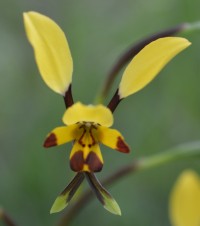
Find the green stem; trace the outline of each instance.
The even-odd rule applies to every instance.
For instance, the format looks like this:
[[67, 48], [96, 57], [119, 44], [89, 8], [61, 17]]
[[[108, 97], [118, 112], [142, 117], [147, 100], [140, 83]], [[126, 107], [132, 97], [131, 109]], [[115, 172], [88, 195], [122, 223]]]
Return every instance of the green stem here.
[[190, 158], [200, 157], [200, 141], [196, 141], [198, 142], [193, 142], [176, 146], [176, 147], [162, 153], [154, 155], [153, 156], [144, 158], [139, 160], [139, 166], [140, 170], [144, 170], [153, 168], [154, 167], [158, 167], [158, 166], [173, 162], [173, 161], [185, 159]]
[[[136, 172], [146, 170], [164, 165], [179, 160], [200, 158], [200, 141], [196, 141], [198, 142], [193, 142], [185, 144], [180, 145], [163, 152], [161, 152], [158, 154], [153, 155], [149, 157], [144, 157], [134, 161], [130, 163], [116, 171], [105, 179], [102, 184], [104, 185], [102, 186], [107, 186], [111, 185], [120, 180], [124, 177]], [[58, 224], [58, 226], [68, 226], [75, 216], [83, 209], [86, 204], [87, 203], [93, 198], [91, 190], [88, 190], [83, 193], [82, 193], [77, 201], [64, 215]]]
[[187, 23], [185, 24], [185, 28], [182, 30], [181, 30], [179, 34], [182, 36], [188, 35], [192, 34], [192, 33], [197, 31], [200, 30], [200, 21], [196, 21], [192, 23]]

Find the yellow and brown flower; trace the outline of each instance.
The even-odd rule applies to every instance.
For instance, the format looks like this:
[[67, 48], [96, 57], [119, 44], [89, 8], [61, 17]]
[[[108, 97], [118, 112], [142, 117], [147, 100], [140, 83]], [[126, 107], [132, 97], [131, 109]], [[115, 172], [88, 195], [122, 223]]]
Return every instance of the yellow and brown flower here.
[[68, 43], [63, 31], [54, 21], [47, 17], [36, 12], [28, 12], [24, 14], [24, 20], [25, 28], [28, 39], [34, 50], [35, 58], [38, 68], [43, 79], [47, 86], [57, 93], [63, 95], [67, 109], [63, 117], [63, 122], [68, 126], [57, 127], [48, 135], [44, 143], [44, 147], [49, 147], [63, 144], [72, 141], [73, 145], [70, 157], [70, 167], [77, 173], [70, 183], [56, 199], [51, 209], [51, 213], [60, 211], [66, 207], [85, 177], [86, 177], [97, 197], [106, 209], [115, 214], [121, 215], [119, 206], [109, 193], [104, 189], [93, 173], [101, 170], [103, 166], [103, 160], [99, 146], [99, 142], [121, 152], [126, 153], [130, 151], [128, 146], [125, 142], [123, 136], [116, 130], [108, 128], [113, 125], [113, 112], [121, 100], [141, 90], [155, 78], [165, 65], [179, 53], [191, 44], [187, 39], [176, 37], [168, 37], [160, 38], [144, 45], [139, 52], [131, 61], [126, 68], [122, 76], [118, 89], [107, 106], [99, 105], [84, 105], [79, 102], [74, 103], [71, 90], [73, 66], [73, 62]]
[[86, 106], [78, 102], [73, 105], [67, 109], [63, 117], [63, 122], [68, 126], [58, 127], [51, 132], [46, 139], [44, 143], [44, 147], [49, 147], [59, 145], [73, 140], [73, 147], [70, 156], [70, 165], [72, 170], [78, 172], [84, 171], [87, 172], [98, 172], [102, 169], [103, 165], [103, 158], [100, 150], [99, 143], [101, 143], [111, 148], [119, 151], [125, 153], [129, 153], [129, 147], [125, 142], [123, 136], [116, 130], [108, 128], [113, 125], [113, 116], [111, 112], [106, 106], [100, 105], [95, 106], [91, 105]]

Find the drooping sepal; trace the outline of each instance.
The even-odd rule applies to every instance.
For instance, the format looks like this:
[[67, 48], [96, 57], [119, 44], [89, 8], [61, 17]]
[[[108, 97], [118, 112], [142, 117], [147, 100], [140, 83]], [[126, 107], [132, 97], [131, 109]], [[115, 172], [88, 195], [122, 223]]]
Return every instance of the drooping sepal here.
[[124, 72], [120, 83], [118, 92], [120, 99], [124, 98], [139, 91], [152, 81], [170, 60], [186, 48], [191, 44], [188, 40], [184, 38], [172, 37], [164, 37], [166, 38], [161, 38], [154, 41], [144, 47], [132, 60], [127, 67]]
[[68, 204], [73, 197], [75, 193], [83, 181], [84, 179], [84, 174], [82, 173], [77, 173], [73, 179], [69, 184], [61, 193], [56, 199], [54, 202], [50, 211], [50, 213], [54, 213], [62, 211]]
[[105, 209], [112, 213], [112, 214], [121, 215], [121, 211], [119, 206], [115, 200], [110, 194], [101, 184], [93, 173], [85, 173], [85, 175], [90, 185], [90, 186], [98, 199], [101, 203]]
[[52, 20], [46, 16], [43, 15], [36, 12], [28, 12], [23, 14], [26, 33], [29, 41], [31, 44], [34, 50], [36, 62], [42, 77], [46, 84], [54, 91], [64, 96], [68, 90], [72, 80], [73, 63], [70, 51], [67, 40], [63, 32], [59, 26]]

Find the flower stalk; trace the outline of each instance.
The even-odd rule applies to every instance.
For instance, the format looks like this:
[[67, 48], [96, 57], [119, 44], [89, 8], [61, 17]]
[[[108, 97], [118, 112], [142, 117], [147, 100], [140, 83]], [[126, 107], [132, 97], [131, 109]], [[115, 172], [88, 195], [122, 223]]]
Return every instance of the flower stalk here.
[[200, 21], [194, 21], [196, 22], [189, 23], [185, 23], [185, 25], [184, 29], [181, 30], [179, 34], [182, 36], [183, 34], [183, 36], [191, 34], [196, 31], [200, 30]]

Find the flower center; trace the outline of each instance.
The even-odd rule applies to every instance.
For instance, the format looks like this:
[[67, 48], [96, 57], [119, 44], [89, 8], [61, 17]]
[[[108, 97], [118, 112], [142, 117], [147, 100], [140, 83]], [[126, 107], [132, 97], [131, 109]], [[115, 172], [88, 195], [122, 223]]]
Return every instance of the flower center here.
[[97, 137], [96, 135], [96, 131], [98, 127], [95, 123], [89, 122], [82, 122], [84, 123], [80, 123], [80, 127], [79, 128], [81, 131], [80, 136], [77, 140], [78, 142], [82, 147], [86, 147], [86, 145], [89, 149], [90, 148], [96, 144], [98, 143]]

